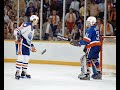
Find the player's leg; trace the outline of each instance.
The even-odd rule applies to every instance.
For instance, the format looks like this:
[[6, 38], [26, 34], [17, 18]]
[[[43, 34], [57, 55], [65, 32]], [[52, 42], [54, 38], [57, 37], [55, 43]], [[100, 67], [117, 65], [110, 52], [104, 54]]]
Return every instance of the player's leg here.
[[[88, 62], [85, 63], [87, 64], [83, 66], [81, 68], [81, 73], [78, 77], [79, 79], [84, 80], [90, 80], [90, 69], [88, 65], [87, 65]], [[82, 69], [87, 71], [83, 72], [85, 71], [82, 71]], [[87, 67], [84, 67], [85, 66]]]
[[24, 60], [22, 64], [22, 70], [21, 77], [23, 78], [28, 77], [26, 78], [31, 78], [31, 75], [28, 74], [28, 65], [30, 58], [30, 56], [28, 55], [24, 55]]
[[101, 73], [99, 63], [98, 59], [93, 59], [93, 62], [95, 69], [96, 67], [97, 73], [93, 73], [92, 78], [95, 79], [101, 79]]
[[18, 58], [16, 62], [16, 68], [15, 79], [19, 79], [21, 75], [21, 72], [23, 60], [23, 55], [18, 55]]
[[100, 48], [101, 47], [97, 46], [93, 48], [95, 49], [94, 50], [93, 53], [94, 51], [92, 62], [93, 66], [96, 68], [97, 72], [98, 73], [94, 73], [94, 71], [92, 77], [94, 79], [101, 79], [101, 75], [100, 64], [98, 59], [99, 57]]
[[22, 48], [21, 44], [16, 44], [16, 53], [17, 57], [16, 64], [16, 68], [15, 79], [19, 79], [20, 77], [22, 65], [23, 61]]
[[91, 49], [87, 49], [87, 53], [86, 51], [87, 55], [86, 63], [87, 69], [87, 73], [86, 73], [83, 75], [85, 76], [80, 79], [84, 80], [88, 79], [86, 80], [90, 79], [90, 71], [91, 73], [90, 69], [91, 65], [92, 65], [93, 73], [97, 74], [95, 73], [97, 73], [96, 67], [93, 65], [92, 64], [92, 58], [94, 54], [93, 51], [94, 53], [94, 48], [89, 48]]
[[78, 78], [81, 78], [83, 76], [85, 76], [83, 75], [87, 73], [87, 72], [86, 59], [86, 55], [83, 55], [80, 59], [81, 68], [81, 72], [78, 76]]
[[29, 76], [27, 70], [28, 69], [28, 65], [30, 58], [30, 49], [24, 46], [22, 46], [23, 50], [23, 55], [24, 57], [22, 65], [22, 70], [21, 77], [24, 78], [24, 77], [31, 78], [30, 74]]

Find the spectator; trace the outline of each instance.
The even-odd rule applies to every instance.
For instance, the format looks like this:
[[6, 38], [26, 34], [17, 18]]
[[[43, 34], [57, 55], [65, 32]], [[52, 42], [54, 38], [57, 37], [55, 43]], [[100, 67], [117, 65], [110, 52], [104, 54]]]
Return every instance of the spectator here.
[[35, 14], [36, 10], [35, 7], [34, 7], [32, 2], [30, 2], [29, 5], [29, 7], [27, 7], [26, 14], [25, 15], [29, 17], [30, 16], [30, 12], [31, 13]]
[[40, 9], [40, 1], [38, 0], [33, 0], [33, 6], [35, 7], [36, 11]]
[[43, 23], [46, 22], [47, 18], [48, 19], [50, 15], [50, 9], [49, 0], [45, 0], [43, 3]]
[[101, 18], [101, 20], [104, 16], [104, 0], [102, 0], [98, 5], [100, 11], [99, 14], [99, 18]]
[[80, 4], [81, 3], [76, 0], [74, 0], [70, 3], [72, 4], [70, 5], [69, 9], [72, 8], [74, 8], [72, 9], [76, 11], [79, 12]]
[[100, 31], [100, 28], [102, 24], [101, 18], [97, 18], [97, 26]]
[[8, 24], [10, 20], [9, 15], [8, 17], [7, 12], [3, 12], [5, 13], [4, 17], [4, 21]]
[[60, 35], [62, 35], [62, 18], [57, 27], [56, 33]]
[[65, 34], [63, 35], [67, 38], [70, 38], [70, 33], [68, 28], [66, 26], [65, 30]]
[[25, 12], [23, 10], [20, 15], [20, 18], [23, 18], [25, 23], [26, 22], [28, 21], [28, 17], [26, 15], [25, 17]]
[[13, 12], [15, 17], [15, 21], [17, 21], [17, 11], [14, 10]]
[[113, 24], [113, 29], [117, 28], [116, 27], [116, 8], [113, 8], [111, 12], [110, 19], [112, 26]]
[[70, 12], [69, 11], [69, 8], [72, 1], [73, 0], [66, 0], [66, 13]]
[[50, 9], [49, 0], [45, 0], [43, 3], [43, 12], [46, 12], [49, 7]]
[[23, 24], [24, 20], [24, 18], [20, 17], [19, 20], [19, 26], [21, 26]]
[[43, 40], [49, 40], [49, 37], [52, 37], [52, 30], [50, 24], [51, 24], [51, 20], [50, 17], [46, 23], [44, 23], [43, 28]]
[[98, 4], [96, 4], [94, 0], [91, 0], [91, 3], [89, 7], [90, 15], [91, 16], [93, 16], [97, 18], [99, 15], [100, 10], [99, 9]]
[[78, 29], [77, 25], [75, 25], [74, 28], [71, 33], [71, 38], [74, 40], [79, 41], [80, 39], [80, 33]]
[[58, 5], [58, 1], [55, 0], [55, 2], [54, 0], [52, 4], [51, 2], [50, 8], [51, 12], [54, 10], [58, 11], [59, 9]]
[[13, 38], [13, 34], [14, 28], [13, 26], [16, 21], [15, 20], [15, 16], [12, 16], [10, 22], [8, 24], [8, 28], [7, 26], [8, 32], [8, 34], [11, 39]]
[[67, 13], [65, 17], [66, 23], [67, 28], [68, 28], [70, 33], [71, 33], [74, 27], [76, 20], [76, 16], [74, 12], [73, 14], [73, 9], [71, 8], [68, 13]]
[[5, 14], [9, 16], [9, 18], [10, 18], [12, 10], [10, 6], [8, 4], [5, 8]]
[[50, 17], [52, 21], [51, 23], [52, 33], [53, 31], [53, 36], [55, 36], [57, 27], [59, 23], [60, 19], [61, 18], [57, 15], [56, 14], [56, 10], [54, 10], [53, 9], [52, 14]]
[[107, 0], [107, 12], [108, 16], [107, 14], [107, 19], [110, 20], [110, 14], [112, 10], [113, 6], [113, 2], [112, 4], [111, 0]]
[[39, 40], [40, 36], [40, 32], [39, 25], [38, 23], [35, 27], [34, 35], [33, 39], [35, 40]]
[[63, 15], [63, 0], [58, 0], [58, 5], [59, 9], [58, 12], [61, 19]]
[[79, 32], [81, 37], [83, 36], [82, 33], [84, 24], [83, 26], [83, 20], [84, 19], [80, 18], [77, 23], [78, 29]]
[[79, 4], [81, 3], [76, 0], [74, 0], [71, 2], [70, 9], [71, 7], [76, 15], [76, 20], [80, 19], [79, 18], [79, 9], [81, 4]]
[[[84, 3], [81, 3], [81, 7], [79, 11], [80, 15], [80, 17], [84, 18]], [[86, 13], [86, 17], [90, 16], [89, 15], [88, 7], [87, 6]]]
[[8, 25], [5, 21], [4, 24], [4, 39], [8, 39], [8, 34], [7, 25]]
[[[25, 0], [19, 0], [19, 10], [20, 12], [23, 11], [25, 12], [26, 6]], [[18, 7], [18, 0], [13, 0], [14, 2], [14, 9], [13, 10], [17, 11]]]
[[[109, 21], [107, 21], [105, 34], [107, 36], [113, 36], [114, 35], [113, 28]], [[100, 28], [100, 34], [103, 35], [104, 35], [104, 24], [102, 24]]]
[[13, 30], [17, 28], [17, 22], [14, 22], [13, 26]]

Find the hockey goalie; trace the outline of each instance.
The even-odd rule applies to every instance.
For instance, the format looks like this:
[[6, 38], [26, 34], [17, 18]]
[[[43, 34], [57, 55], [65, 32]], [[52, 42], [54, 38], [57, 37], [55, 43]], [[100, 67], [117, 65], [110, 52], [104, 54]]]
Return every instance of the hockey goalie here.
[[92, 78], [95, 79], [101, 79], [101, 75], [100, 64], [98, 58], [99, 60], [100, 45], [101, 47], [100, 37], [100, 33], [96, 26], [96, 18], [92, 16], [91, 16], [87, 18], [86, 25], [88, 27], [86, 31], [85, 35], [82, 40], [81, 40], [78, 42], [75, 41], [71, 42], [72, 45], [77, 46], [85, 45], [84, 51], [85, 53], [86, 54], [82, 56], [80, 60], [81, 64], [81, 73], [78, 77], [79, 79], [84, 80], [90, 80], [90, 68], [92, 65], [93, 73]]

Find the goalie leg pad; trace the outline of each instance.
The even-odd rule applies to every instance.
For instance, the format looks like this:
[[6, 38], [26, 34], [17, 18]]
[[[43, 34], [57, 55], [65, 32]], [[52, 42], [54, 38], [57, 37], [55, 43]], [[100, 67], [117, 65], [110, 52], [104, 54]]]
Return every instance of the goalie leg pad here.
[[81, 72], [83, 73], [87, 73], [87, 69], [86, 62], [86, 57], [87, 56], [83, 55], [80, 60], [81, 66]]

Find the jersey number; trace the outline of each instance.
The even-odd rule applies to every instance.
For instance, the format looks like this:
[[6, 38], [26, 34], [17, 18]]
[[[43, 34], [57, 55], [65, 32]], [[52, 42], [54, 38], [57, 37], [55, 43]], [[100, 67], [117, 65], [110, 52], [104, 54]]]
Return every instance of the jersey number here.
[[97, 34], [96, 39], [96, 40], [100, 40], [100, 36], [99, 31], [96, 31], [96, 36]]

